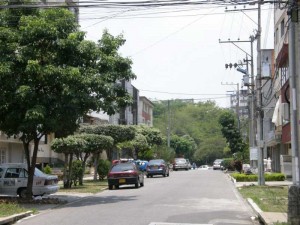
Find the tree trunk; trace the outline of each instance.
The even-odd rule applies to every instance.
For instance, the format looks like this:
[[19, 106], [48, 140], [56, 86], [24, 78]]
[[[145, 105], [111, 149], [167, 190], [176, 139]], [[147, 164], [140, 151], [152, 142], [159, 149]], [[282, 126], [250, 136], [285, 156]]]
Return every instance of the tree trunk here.
[[98, 172], [97, 173], [98, 165], [99, 157], [99, 153], [94, 153], [94, 179], [92, 180], [96, 181], [97, 180], [97, 176]]
[[63, 180], [64, 188], [68, 188], [69, 187], [69, 183], [70, 181], [68, 179], [68, 170], [67, 172], [68, 168], [68, 158], [69, 154], [67, 153], [65, 153], [64, 167], [63, 176]]
[[33, 190], [32, 192], [33, 185], [33, 181], [35, 169], [37, 155], [39, 143], [40, 138], [35, 138], [34, 141], [34, 146], [33, 153], [30, 164], [30, 157], [29, 142], [23, 142], [23, 144], [25, 151], [27, 159], [28, 171], [28, 180], [27, 184], [26, 197], [27, 199], [31, 199], [33, 195]]
[[82, 162], [82, 166], [83, 172], [82, 170], [82, 175], [79, 179], [79, 185], [83, 185], [83, 179], [85, 172], [86, 166], [86, 162], [90, 154], [88, 153], [87, 152], [83, 158]]
[[69, 163], [69, 169], [68, 176], [68, 180], [69, 184], [68, 182], [68, 188], [71, 188], [72, 184], [72, 178], [71, 180], [72, 174], [72, 165], [73, 157], [73, 153], [70, 154]]

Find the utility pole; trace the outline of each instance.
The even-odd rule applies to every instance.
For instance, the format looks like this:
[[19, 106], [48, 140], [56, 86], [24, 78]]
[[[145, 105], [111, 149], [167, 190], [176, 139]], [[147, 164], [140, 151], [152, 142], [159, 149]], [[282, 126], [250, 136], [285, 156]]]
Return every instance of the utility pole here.
[[299, 138], [298, 140], [299, 128], [298, 121], [299, 119], [297, 115], [299, 110], [299, 103], [297, 99], [297, 95], [299, 91], [299, 75], [297, 74], [296, 63], [296, 33], [295, 22], [297, 22], [298, 16], [298, 8], [297, 1], [289, 0], [289, 6], [288, 13], [290, 21], [288, 28], [289, 50], [289, 81], [291, 93], [291, 108], [291, 136], [292, 158], [292, 169], [293, 185], [289, 188], [288, 199], [288, 220], [289, 224], [294, 225], [300, 224], [300, 204], [299, 200], [300, 196], [300, 180], [299, 176], [300, 171], [299, 152]]
[[[248, 75], [249, 67], [248, 69], [248, 64], [250, 61], [250, 71], [251, 69], [250, 76], [251, 82], [248, 88], [249, 108], [249, 139], [250, 153], [251, 167], [257, 167], [257, 160], [256, 156], [255, 158], [251, 160], [252, 154], [251, 155], [252, 150], [257, 152], [256, 141], [255, 136], [256, 138], [256, 131], [255, 110], [255, 106], [256, 108], [255, 102], [256, 100], [254, 92], [254, 72], [253, 51], [253, 43], [255, 40], [255, 38], [252, 34], [249, 41], [242, 40], [234, 41], [231, 40], [227, 41], [223, 41], [219, 40], [219, 43], [230, 43], [237, 47], [238, 48], [246, 54], [246, 60], [244, 60], [246, 63], [247, 68], [246, 70]], [[250, 42], [250, 54], [249, 54], [244, 50], [237, 45], [236, 43], [244, 43], [246, 42]], [[250, 58], [250, 60], [248, 60], [248, 55]], [[228, 66], [226, 63], [225, 67], [227, 68], [226, 65]], [[233, 66], [235, 67], [235, 63]], [[230, 63], [229, 66], [230, 68]]]
[[264, 147], [263, 126], [263, 120], [262, 93], [262, 89], [261, 68], [261, 5], [263, 0], [259, 0], [258, 3], [258, 20], [257, 41], [257, 69], [256, 84], [258, 108], [257, 107], [258, 119], [258, 134], [259, 138], [258, 147], [258, 185], [263, 186], [261, 185], [265, 185], [264, 170], [264, 162], [263, 151]]
[[170, 147], [170, 131], [171, 133], [170, 128], [170, 124], [171, 124], [170, 120], [171, 122], [170, 113], [170, 100], [167, 101], [167, 107], [168, 105], [167, 109], [168, 107], [168, 119], [167, 134], [167, 146]]

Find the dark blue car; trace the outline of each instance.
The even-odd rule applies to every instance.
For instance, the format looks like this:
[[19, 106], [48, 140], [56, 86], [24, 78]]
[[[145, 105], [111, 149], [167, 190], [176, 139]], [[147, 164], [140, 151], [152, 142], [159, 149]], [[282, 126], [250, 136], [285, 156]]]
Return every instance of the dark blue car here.
[[166, 162], [162, 159], [154, 159], [149, 161], [146, 170], [146, 174], [147, 178], [152, 177], [155, 175], [160, 175], [165, 176], [163, 177], [169, 176], [169, 168]]

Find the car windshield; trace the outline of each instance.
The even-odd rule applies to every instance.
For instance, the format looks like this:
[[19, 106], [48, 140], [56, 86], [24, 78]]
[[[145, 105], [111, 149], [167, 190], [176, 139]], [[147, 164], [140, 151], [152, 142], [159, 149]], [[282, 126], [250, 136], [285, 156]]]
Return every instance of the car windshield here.
[[176, 159], [176, 161], [175, 159], [176, 163], [186, 163], [186, 160], [184, 159]]
[[148, 164], [149, 165], [153, 165], [162, 164], [163, 162], [163, 160], [150, 160]]
[[125, 171], [134, 170], [134, 164], [130, 163], [121, 163], [119, 164], [118, 164], [112, 167], [111, 172], [120, 172]]

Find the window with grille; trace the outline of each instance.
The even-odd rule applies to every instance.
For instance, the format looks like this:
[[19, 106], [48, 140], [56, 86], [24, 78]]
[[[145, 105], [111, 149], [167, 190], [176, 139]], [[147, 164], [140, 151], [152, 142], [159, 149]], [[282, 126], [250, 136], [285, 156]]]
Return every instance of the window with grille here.
[[6, 163], [6, 149], [2, 148], [0, 148], [0, 164], [5, 163]]

